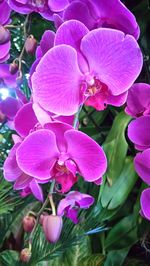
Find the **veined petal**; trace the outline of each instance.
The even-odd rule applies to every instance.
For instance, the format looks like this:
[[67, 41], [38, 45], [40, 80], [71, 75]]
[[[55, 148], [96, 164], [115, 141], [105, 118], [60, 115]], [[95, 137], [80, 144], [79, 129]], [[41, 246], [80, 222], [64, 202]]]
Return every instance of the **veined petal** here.
[[21, 143], [18, 143], [13, 146], [13, 147], [10, 151], [8, 156], [4, 163], [3, 170], [4, 168], [4, 178], [8, 181], [15, 181], [22, 173], [22, 172], [18, 166], [16, 159], [16, 151], [20, 144]]
[[38, 178], [42, 180], [50, 178], [50, 170], [59, 155], [59, 152], [56, 143], [56, 138], [53, 132], [45, 129], [46, 130], [42, 129], [32, 133], [27, 137], [25, 139], [21, 144], [17, 151], [17, 161], [19, 166], [22, 170], [22, 171], [31, 176], [37, 177]]
[[0, 17], [0, 23], [1, 25], [5, 25], [7, 22], [10, 16], [11, 10], [7, 2], [6, 1], [2, 1], [2, 3], [0, 3], [0, 8], [1, 12]]
[[71, 115], [77, 112], [78, 108], [80, 104], [80, 83], [82, 76], [78, 66], [77, 59], [77, 54], [75, 50], [71, 47], [67, 45], [59, 45], [49, 50], [43, 57], [37, 67], [35, 72], [32, 77], [32, 84], [34, 96], [35, 101], [39, 103], [42, 107], [48, 111], [55, 113], [59, 115]]
[[40, 43], [41, 50], [43, 55], [51, 48], [53, 47], [54, 43], [55, 33], [53, 31], [47, 30], [46, 30], [43, 35], [41, 40]]
[[128, 35], [125, 36], [123, 32], [115, 30], [109, 29], [101, 29], [90, 31], [86, 36], [84, 36], [81, 42], [81, 51], [85, 56], [89, 64], [90, 72], [94, 74], [99, 80], [108, 86], [108, 88], [113, 95], [117, 95], [121, 94], [129, 89], [135, 80], [138, 76], [141, 70], [143, 61], [142, 54], [138, 45], [136, 41], [132, 36]]
[[37, 118], [36, 117], [32, 107], [32, 103], [28, 103], [24, 105], [23, 106], [17, 113], [14, 120], [15, 128], [15, 129], [18, 133], [20, 135], [23, 137], [25, 137], [29, 134], [31, 130], [33, 130], [35, 126], [38, 122]]
[[145, 83], [135, 83], [130, 89], [128, 93], [127, 104], [127, 106], [125, 110], [127, 114], [128, 114], [134, 117], [138, 117], [146, 114], [144, 113], [147, 112], [150, 114], [150, 85]]
[[30, 183], [29, 186], [32, 192], [32, 193], [35, 197], [35, 198], [39, 199], [38, 200], [43, 202], [44, 198], [43, 197], [43, 193], [41, 188], [38, 183], [34, 178]]
[[142, 152], [143, 153], [138, 153], [135, 158], [134, 160], [134, 164], [135, 168], [136, 171], [143, 181], [149, 185], [150, 185], [150, 163], [149, 165], [150, 159], [150, 149], [148, 149]]
[[98, 179], [105, 173], [107, 166], [107, 162], [105, 154], [101, 147], [93, 140], [85, 134], [81, 132], [73, 130], [70, 130], [65, 133], [65, 138], [67, 142], [68, 146], [67, 154], [77, 165], [80, 173], [86, 181], [92, 182]]
[[82, 23], [79, 21], [75, 20], [72, 20], [65, 22], [61, 25], [57, 31], [55, 38], [55, 45], [65, 44], [68, 45], [72, 46], [76, 51], [78, 56], [78, 60], [81, 72], [83, 69], [83, 71], [88, 72], [89, 70], [88, 64], [85, 58], [82, 54], [80, 50], [80, 46], [82, 38], [89, 32], [88, 28]]
[[139, 150], [144, 150], [142, 149], [150, 148], [150, 116], [143, 116], [145, 117], [140, 117], [130, 123], [128, 127], [128, 136], [130, 139], [136, 146]]
[[55, 122], [51, 123], [45, 124], [44, 128], [53, 131], [56, 137], [57, 145], [60, 151], [61, 152], [62, 152], [66, 151], [67, 147], [66, 141], [65, 141], [64, 137], [64, 133], [68, 130], [73, 129], [72, 126], [64, 123], [58, 122]]
[[98, 1], [100, 0], [95, 0], [94, 3], [97, 8], [97, 10], [99, 14], [99, 20], [98, 18], [96, 19], [100, 21], [99, 22], [97, 26], [102, 27], [109, 27], [120, 30], [126, 34], [130, 34], [134, 36], [135, 39], [138, 39], [139, 37], [140, 32], [138, 24], [137, 24], [135, 16], [131, 13], [129, 9], [119, 0], [104, 0]]
[[19, 177], [19, 179], [18, 177], [14, 185], [14, 189], [17, 190], [23, 189], [27, 187], [28, 185], [29, 187], [29, 183], [33, 180], [31, 179], [33, 178], [28, 175], [22, 172], [22, 173]]
[[68, 20], [75, 19], [83, 23], [86, 27], [90, 29], [90, 30], [94, 28], [96, 22], [92, 16], [90, 10], [91, 12], [91, 8], [93, 8], [93, 5], [89, 6], [88, 3], [84, 3], [83, 1], [78, 0], [70, 3], [70, 4], [66, 9], [63, 14], [63, 18], [64, 20]]

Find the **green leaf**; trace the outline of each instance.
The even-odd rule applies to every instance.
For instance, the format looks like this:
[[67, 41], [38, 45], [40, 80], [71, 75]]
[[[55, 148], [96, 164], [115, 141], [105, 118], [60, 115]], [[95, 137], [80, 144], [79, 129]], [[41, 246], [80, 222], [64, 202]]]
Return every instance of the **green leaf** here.
[[112, 228], [108, 234], [106, 239], [105, 242], [105, 249], [109, 250], [113, 250], [125, 248], [133, 244], [137, 241], [137, 229], [134, 217], [133, 215], [130, 215], [124, 218]]
[[[78, 266], [88, 266], [86, 265], [91, 266], [103, 266], [104, 256], [101, 254], [94, 254], [89, 256], [88, 256], [81, 259], [77, 265]], [[73, 265], [71, 264], [70, 264], [71, 266]]]
[[107, 255], [106, 259], [104, 263], [104, 266], [121, 266], [125, 259], [129, 251], [130, 247], [130, 246], [128, 247], [123, 249], [112, 251], [110, 251]]
[[109, 210], [114, 209], [123, 204], [127, 198], [133, 187], [137, 179], [137, 176], [134, 169], [133, 160], [131, 157], [127, 157], [125, 160], [124, 166], [121, 173], [118, 178], [114, 182], [110, 187], [108, 183], [105, 184], [101, 198], [101, 202], [103, 207], [107, 207]]
[[131, 119], [131, 117], [127, 115], [123, 112], [122, 112], [117, 115], [115, 119], [112, 127], [109, 133], [103, 146], [108, 160], [108, 165], [107, 176], [112, 184], [116, 179], [117, 179], [121, 172], [123, 167], [128, 147], [128, 145], [125, 138], [125, 131], [128, 124]]
[[0, 254], [0, 262], [2, 266], [12, 266], [12, 265], [14, 266], [18, 260], [19, 256], [19, 254], [15, 251], [10, 250], [6, 250], [1, 253]]

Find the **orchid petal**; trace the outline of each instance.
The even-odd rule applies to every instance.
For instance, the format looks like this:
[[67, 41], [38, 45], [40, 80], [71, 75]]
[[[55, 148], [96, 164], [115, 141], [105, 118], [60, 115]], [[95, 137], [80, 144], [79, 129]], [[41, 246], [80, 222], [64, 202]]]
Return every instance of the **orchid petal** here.
[[73, 130], [70, 130], [65, 133], [65, 138], [67, 142], [68, 146], [67, 154], [77, 165], [80, 173], [86, 181], [92, 182], [98, 179], [105, 173], [107, 166], [107, 162], [105, 154], [101, 147], [93, 140], [85, 134], [81, 132]]
[[3, 170], [4, 168], [4, 178], [8, 181], [15, 181], [22, 173], [23, 172], [19, 169], [16, 159], [16, 151], [18, 148], [20, 144], [21, 143], [18, 143], [13, 146], [13, 147], [10, 151], [8, 156], [4, 163]]
[[143, 116], [145, 117], [140, 117], [130, 123], [128, 127], [128, 136], [130, 139], [136, 146], [139, 150], [142, 150], [150, 147], [150, 133], [149, 135], [150, 129], [150, 116]]
[[141, 211], [141, 213], [143, 217], [149, 220], [150, 220], [150, 188], [145, 189], [143, 192], [142, 192], [140, 200], [141, 206], [142, 213]]
[[59, 115], [72, 115], [77, 111], [80, 104], [80, 86], [79, 86], [82, 75], [78, 67], [77, 60], [77, 54], [75, 50], [71, 47], [66, 45], [59, 45], [49, 50], [43, 57], [37, 67], [35, 72], [32, 77], [32, 82], [34, 97], [35, 101], [39, 103], [42, 107], [48, 111], [55, 113]]
[[127, 114], [128, 114], [134, 117], [138, 117], [144, 115], [146, 110], [147, 111], [148, 111], [150, 115], [150, 85], [145, 83], [135, 83], [130, 89], [128, 93], [127, 104], [127, 106], [125, 110]]
[[14, 120], [15, 128], [15, 129], [18, 133], [20, 135], [23, 137], [25, 137], [29, 134], [31, 130], [33, 130], [35, 126], [38, 122], [37, 118], [36, 117], [32, 107], [32, 103], [28, 103], [24, 105], [23, 106], [17, 113]]
[[83, 56], [80, 50], [80, 44], [82, 39], [89, 31], [87, 27], [82, 23], [78, 21], [74, 20], [69, 21], [65, 22], [58, 28], [55, 38], [55, 45], [65, 44], [68, 45], [72, 46], [76, 51], [78, 56], [78, 61], [80, 68], [81, 72], [82, 71], [88, 72], [89, 70], [88, 64], [84, 57]]
[[64, 123], [58, 122], [55, 122], [51, 123], [45, 124], [44, 128], [53, 131], [56, 137], [57, 145], [60, 151], [61, 152], [66, 151], [67, 146], [66, 142], [64, 138], [64, 133], [68, 130], [72, 129], [72, 126], [69, 125]]
[[134, 164], [135, 168], [136, 171], [143, 181], [149, 185], [150, 185], [150, 163], [149, 165], [150, 157], [150, 149], [148, 149], [142, 152], [143, 153], [138, 153], [136, 156], [134, 160]]
[[83, 38], [81, 42], [81, 50], [88, 61], [90, 68], [90, 72], [94, 73], [94, 74], [100, 81], [108, 86], [108, 88], [113, 95], [117, 95], [121, 94], [129, 89], [135, 80], [138, 76], [141, 70], [143, 61], [142, 54], [138, 45], [134, 38], [132, 36], [128, 35], [125, 36], [124, 33], [116, 30], [108, 29], [104, 29], [100, 29], [91, 31], [85, 36]]
[[41, 188], [38, 183], [34, 178], [30, 183], [29, 186], [32, 192], [32, 193], [35, 197], [36, 198], [40, 201], [43, 202], [44, 198], [43, 197], [43, 193]]

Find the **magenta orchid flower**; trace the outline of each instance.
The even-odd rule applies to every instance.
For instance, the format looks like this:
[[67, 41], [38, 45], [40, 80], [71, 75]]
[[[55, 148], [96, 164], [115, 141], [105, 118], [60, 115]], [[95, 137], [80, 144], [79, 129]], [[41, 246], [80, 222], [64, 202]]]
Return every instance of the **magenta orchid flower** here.
[[61, 184], [61, 192], [67, 192], [71, 187], [77, 180], [75, 175], [78, 173], [83, 176], [85, 181], [92, 182], [99, 179], [106, 171], [107, 163], [105, 155], [101, 147], [94, 141], [83, 133], [75, 130], [69, 125], [57, 122], [44, 125], [44, 129], [40, 129], [26, 137], [17, 150], [17, 162], [21, 170], [30, 176], [33, 176], [41, 181], [51, 179], [55, 179], [58, 184]]
[[150, 188], [145, 189], [143, 192], [142, 192], [140, 200], [141, 208], [140, 214], [145, 218], [149, 220], [150, 220]]
[[137, 83], [132, 86], [128, 93], [127, 102], [127, 106], [125, 110], [127, 114], [131, 115], [131, 116], [136, 118], [137, 117], [144, 115], [150, 115], [150, 85], [145, 83]]
[[[139, 27], [134, 16], [120, 0], [97, 0], [93, 1], [87, 0], [73, 0], [67, 7], [64, 11], [62, 21], [70, 20], [73, 19], [81, 21], [85, 26], [91, 30], [97, 28], [102, 27], [106, 28], [111, 28], [120, 30], [126, 34], [130, 34], [133, 35], [137, 40], [140, 32]], [[58, 24], [58, 15], [54, 16], [56, 23], [56, 27]]]
[[98, 111], [105, 109], [107, 104], [110, 104], [116, 106], [121, 106], [126, 100], [127, 96], [127, 92], [141, 71], [143, 59], [139, 46], [133, 37], [116, 30], [108, 29], [99, 29], [89, 32], [85, 25], [78, 21], [73, 20], [63, 23], [55, 35], [55, 46], [46, 53], [40, 61], [32, 78], [33, 96], [35, 101], [39, 103], [45, 110], [61, 115], [70, 115], [74, 114], [82, 103], [86, 101], [86, 105], [94, 106]]
[[9, 23], [9, 19], [11, 11], [11, 9], [8, 4], [7, 1], [3, 1], [1, 2], [0, 3], [0, 36], [0, 63], [2, 63], [9, 59], [9, 52], [11, 44], [10, 41], [10, 32], [3, 27]]
[[91, 196], [87, 194], [83, 194], [77, 191], [72, 191], [68, 193], [65, 198], [60, 201], [57, 210], [57, 214], [58, 216], [62, 216], [64, 215], [68, 217], [70, 219], [76, 224], [79, 222], [78, 217], [78, 211], [80, 208], [83, 209], [88, 209], [94, 202], [94, 198]]
[[18, 0], [10, 0], [8, 1], [11, 8], [17, 12], [24, 14], [27, 14], [33, 12], [37, 12], [41, 14], [44, 18], [49, 20], [53, 20], [53, 13], [56, 12], [62, 12], [67, 6], [69, 2], [68, 0], [43, 0], [45, 1], [37, 0], [22, 0], [24, 1]]
[[41, 183], [41, 181], [34, 178], [24, 173], [19, 167], [16, 160], [16, 152], [21, 143], [22, 142], [17, 142], [10, 151], [8, 156], [4, 163], [4, 177], [7, 181], [11, 182], [15, 182], [14, 185], [14, 189], [17, 190], [22, 190], [21, 194], [23, 197], [28, 195], [32, 193], [39, 201], [43, 201], [43, 194], [41, 189], [38, 183]]

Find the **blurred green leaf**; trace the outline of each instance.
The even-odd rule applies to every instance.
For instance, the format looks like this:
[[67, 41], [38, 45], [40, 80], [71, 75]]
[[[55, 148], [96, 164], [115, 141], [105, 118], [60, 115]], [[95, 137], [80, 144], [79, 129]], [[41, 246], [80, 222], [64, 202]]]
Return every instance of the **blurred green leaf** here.
[[15, 265], [18, 260], [19, 256], [18, 252], [10, 250], [6, 250], [1, 253], [0, 254], [0, 263], [1, 263], [0, 265], [5, 266], [15, 266]]
[[125, 162], [121, 173], [111, 186], [106, 182], [103, 191], [101, 198], [101, 202], [103, 207], [106, 207], [111, 210], [116, 208], [122, 204], [124, 203], [132, 189], [137, 179], [137, 174], [136, 174], [134, 169], [133, 160], [131, 157], [127, 157], [125, 160]]
[[128, 124], [131, 119], [131, 117], [127, 115], [123, 112], [120, 112], [116, 117], [113, 123], [113, 125], [109, 133], [103, 146], [108, 160], [108, 165], [107, 176], [111, 182], [112, 183], [117, 179], [121, 172], [123, 167], [128, 147], [128, 145], [125, 138], [125, 131]]
[[[102, 254], [94, 254], [89, 256], [88, 256], [81, 259], [77, 265], [78, 266], [101, 266], [103, 265], [104, 257]], [[73, 265], [71, 264], [70, 264], [71, 266]]]
[[108, 250], [115, 250], [125, 248], [133, 244], [137, 241], [137, 228], [134, 217], [133, 215], [130, 215], [124, 218], [112, 228], [108, 234], [106, 239], [105, 242], [105, 248]]
[[130, 247], [129, 245], [127, 248], [115, 250], [115, 251], [113, 250], [108, 253], [106, 259], [104, 263], [104, 266], [121, 266], [123, 263], [129, 251]]

